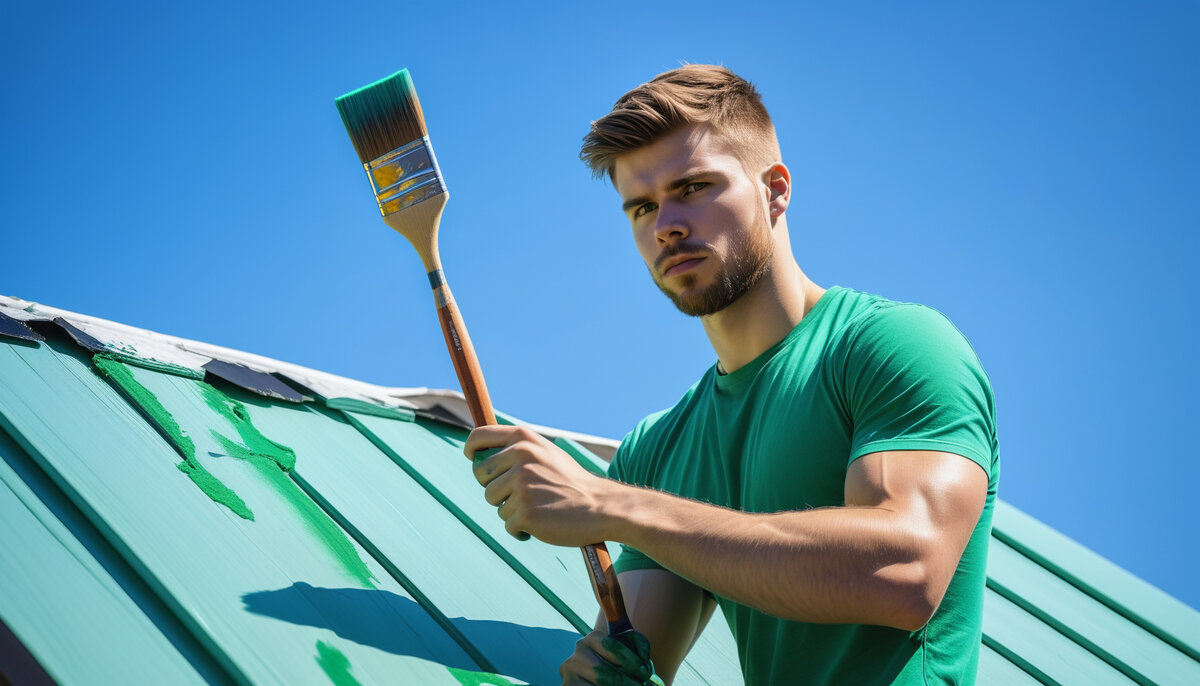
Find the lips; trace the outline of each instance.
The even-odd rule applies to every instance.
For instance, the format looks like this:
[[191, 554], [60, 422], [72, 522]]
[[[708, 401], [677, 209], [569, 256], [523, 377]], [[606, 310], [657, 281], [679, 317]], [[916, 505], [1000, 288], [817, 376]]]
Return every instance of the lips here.
[[659, 262], [660, 273], [664, 276], [668, 276], [681, 273], [689, 270], [705, 259], [704, 255], [697, 253], [678, 253], [672, 255], [660, 257]]
[[679, 260], [674, 260], [672, 264], [663, 272], [665, 276], [675, 275], [689, 270], [700, 263], [705, 258], [701, 257], [692, 257]]

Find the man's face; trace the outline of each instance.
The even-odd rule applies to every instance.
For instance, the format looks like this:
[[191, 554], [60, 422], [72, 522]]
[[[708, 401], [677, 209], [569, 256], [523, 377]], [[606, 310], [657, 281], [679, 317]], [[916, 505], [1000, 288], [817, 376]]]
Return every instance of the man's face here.
[[774, 248], [767, 217], [767, 187], [747, 173], [724, 136], [705, 125], [693, 125], [678, 130], [649, 145], [618, 157], [615, 167], [615, 185], [633, 229], [635, 241], [655, 283], [685, 315], [704, 316], [724, 309], [750, 290], [767, 271]]

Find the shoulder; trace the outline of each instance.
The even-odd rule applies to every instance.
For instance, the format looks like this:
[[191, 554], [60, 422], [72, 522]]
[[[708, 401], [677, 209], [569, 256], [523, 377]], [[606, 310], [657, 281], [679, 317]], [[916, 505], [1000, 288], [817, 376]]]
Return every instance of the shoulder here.
[[980, 464], [990, 475], [994, 475], [997, 456], [994, 392], [975, 350], [946, 316], [932, 308], [917, 304], [883, 301], [850, 324], [839, 346], [837, 366], [838, 389], [855, 427], [852, 460], [867, 453], [888, 450], [934, 450], [962, 455]]
[[844, 328], [837, 344], [837, 352], [849, 361], [863, 362], [873, 359], [880, 361], [896, 358], [932, 357], [936, 358], [953, 357], [977, 363], [978, 359], [966, 338], [944, 314], [933, 308], [921, 304], [902, 302], [864, 294], [863, 304]]
[[841, 395], [851, 409], [861, 412], [873, 408], [884, 410], [911, 403], [924, 407], [943, 407], [951, 405], [976, 408], [988, 417], [994, 414], [994, 399], [990, 381], [977, 354], [965, 337], [941, 312], [923, 305], [892, 301], [880, 298], [845, 327], [843, 334], [833, 347], [833, 368]]

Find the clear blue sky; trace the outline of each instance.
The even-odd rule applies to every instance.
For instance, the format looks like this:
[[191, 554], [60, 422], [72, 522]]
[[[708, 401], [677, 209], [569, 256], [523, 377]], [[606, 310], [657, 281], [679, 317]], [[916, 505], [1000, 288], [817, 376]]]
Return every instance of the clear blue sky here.
[[950, 2], [872, 3], [852, 9], [817, 9], [817, 3], [616, 3], [528, 3], [541, 9], [455, 3], [111, 3], [39, 3], [20, 0], [0, 6], [1, 137], [0, 142], [0, 293], [388, 385], [455, 387], [424, 275], [408, 244], [380, 223], [366, 180], [332, 104], [336, 96], [407, 66], [413, 74], [452, 198], [442, 226], [442, 255], [499, 408], [529, 421], [619, 438], [643, 415], [671, 404], [715, 358], [697, 322], [675, 312], [648, 281], [611, 188], [591, 179], [576, 157], [582, 133], [625, 90], [683, 61], [723, 63], [758, 84], [773, 114], [796, 186], [789, 216], [796, 256], [812, 279], [935, 306], [950, 316], [976, 347], [997, 391], [1003, 465], [1000, 496], [1192, 605], [1200, 608], [1200, 517], [1192, 503], [1200, 477], [1194, 437], [1200, 425], [1200, 276], [1200, 10], [1195, 2], [1017, 2], [981, 9]]

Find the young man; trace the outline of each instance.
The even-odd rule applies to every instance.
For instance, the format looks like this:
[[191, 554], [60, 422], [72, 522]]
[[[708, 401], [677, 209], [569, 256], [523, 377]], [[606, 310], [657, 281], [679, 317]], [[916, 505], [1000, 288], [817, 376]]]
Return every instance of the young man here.
[[[624, 440], [605, 479], [591, 475], [547, 441], [520, 427], [482, 427], [471, 433], [465, 452], [504, 447], [474, 469], [510, 533], [524, 531], [554, 545], [577, 546], [608, 539], [623, 544], [617, 570], [633, 625], [649, 639], [654, 666], [668, 684], [717, 605], [734, 633], [747, 684], [913, 684], [974, 682], [979, 647], [987, 544], [999, 468], [992, 392], [979, 361], [960, 333], [937, 311], [837, 287], [825, 290], [809, 280], [793, 258], [786, 217], [791, 187], [771, 122], [754, 87], [722, 67], [689, 65], [658, 76], [623, 96], [586, 136], [581, 156], [597, 175], [608, 174], [619, 194], [639, 251], [658, 287], [685, 313], [699, 317], [718, 360], [673, 408], [644, 419]], [[598, 631], [582, 639], [561, 670], [566, 683], [593, 683], [622, 670], [636, 683], [646, 675]]]

